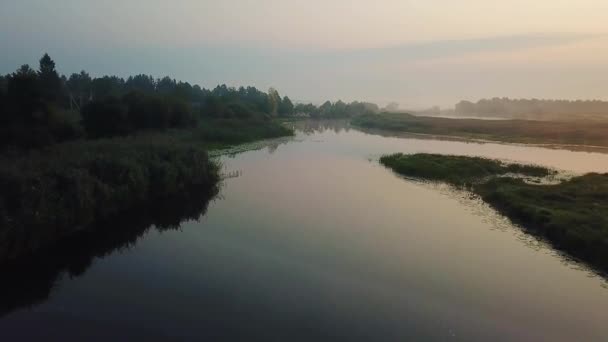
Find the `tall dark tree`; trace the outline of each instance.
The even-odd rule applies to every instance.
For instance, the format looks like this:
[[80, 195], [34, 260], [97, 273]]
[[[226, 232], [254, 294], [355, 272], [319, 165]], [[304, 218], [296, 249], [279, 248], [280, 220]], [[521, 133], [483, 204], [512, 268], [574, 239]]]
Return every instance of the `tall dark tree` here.
[[107, 97], [120, 97], [126, 93], [125, 87], [126, 88], [124, 79], [113, 76], [105, 76], [100, 78], [95, 78], [92, 82], [92, 98], [95, 100], [102, 100]]
[[323, 116], [331, 116], [332, 107], [333, 107], [332, 103], [329, 101], [324, 102], [319, 108], [320, 114]]
[[193, 89], [191, 85], [187, 82], [178, 82], [175, 87], [171, 95], [174, 97], [179, 99], [185, 101], [193, 102]]
[[1, 94], [5, 94], [7, 90], [8, 84], [8, 78], [5, 76], [0, 75], [0, 92]]
[[286, 96], [282, 99], [279, 110], [279, 114], [282, 116], [288, 116], [293, 115], [294, 110], [294, 106], [292, 102], [288, 96]]
[[334, 103], [334, 105], [332, 109], [332, 116], [337, 117], [344, 117], [348, 116], [346, 103], [341, 100], [338, 100], [338, 101]]
[[21, 66], [19, 69], [9, 76], [7, 87], [7, 96], [11, 102], [12, 110], [14, 117], [12, 121], [30, 121], [34, 118], [32, 116], [34, 112], [39, 110], [41, 106], [41, 89], [38, 74], [27, 64]]
[[39, 62], [39, 69], [38, 73], [39, 77], [41, 90], [42, 94], [42, 98], [46, 101], [50, 102], [54, 102], [59, 101], [62, 93], [62, 84], [61, 79], [55, 68], [55, 63], [46, 52]]
[[205, 100], [202, 106], [201, 111], [201, 115], [205, 117], [209, 117], [214, 118], [221, 117], [225, 107], [221, 100], [220, 96], [210, 95]]
[[70, 76], [66, 83], [67, 88], [69, 93], [70, 101], [70, 107], [76, 105], [80, 109], [91, 99], [92, 95], [92, 80], [89, 74], [83, 70], [79, 73], [75, 73]]
[[155, 92], [156, 88], [156, 83], [155, 79], [151, 76], [141, 74], [135, 76], [129, 77], [126, 82], [125, 85], [128, 91], [137, 91], [143, 93], [150, 94]]
[[175, 90], [176, 86], [176, 81], [167, 76], [163, 77], [165, 78], [159, 79], [156, 83], [156, 91], [162, 94], [169, 94], [173, 92]]
[[117, 98], [108, 97], [102, 101], [95, 101], [88, 104], [83, 107], [82, 112], [83, 123], [88, 134], [92, 138], [106, 137], [129, 134], [132, 130], [128, 114], [128, 108]]

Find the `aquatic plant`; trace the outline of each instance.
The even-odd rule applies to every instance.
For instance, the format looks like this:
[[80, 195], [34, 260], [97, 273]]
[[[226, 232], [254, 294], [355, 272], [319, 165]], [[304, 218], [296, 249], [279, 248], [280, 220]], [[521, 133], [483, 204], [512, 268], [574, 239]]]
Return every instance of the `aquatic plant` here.
[[599, 174], [593, 173], [572, 178], [557, 184], [530, 184], [519, 178], [507, 176], [511, 173], [521, 174], [529, 176], [544, 176], [555, 172], [545, 168], [531, 165], [505, 164], [499, 161], [475, 157], [451, 156], [428, 154], [418, 154], [412, 155], [394, 154], [380, 158], [380, 162], [401, 175], [444, 182], [459, 186], [465, 186], [501, 213], [522, 226], [527, 232], [545, 239], [555, 247], [578, 259], [582, 260], [602, 272], [608, 271], [608, 174]]

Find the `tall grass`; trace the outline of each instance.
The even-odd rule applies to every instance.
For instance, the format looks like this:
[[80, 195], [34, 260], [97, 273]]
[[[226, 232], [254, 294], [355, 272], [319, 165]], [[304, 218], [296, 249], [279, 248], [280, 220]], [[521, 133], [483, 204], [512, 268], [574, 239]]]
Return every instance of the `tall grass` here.
[[275, 121], [260, 119], [237, 120], [235, 119], [216, 119], [214, 120], [203, 120], [192, 132], [192, 141], [201, 141], [218, 144], [229, 145], [241, 144], [251, 142], [262, 139], [268, 139], [294, 135], [292, 130]]
[[102, 139], [91, 141], [83, 140], [55, 145], [39, 150], [6, 152], [0, 155], [0, 248], [0, 261], [28, 254], [100, 222], [139, 206], [197, 188], [213, 189], [219, 181], [218, 166], [209, 159], [206, 149], [213, 147], [221, 147], [258, 140], [294, 134], [292, 130], [270, 120], [258, 119], [239, 120], [235, 119], [202, 120], [196, 128], [171, 130], [164, 132], [145, 132], [127, 137]]
[[380, 158], [381, 163], [399, 173], [409, 176], [433, 180], [443, 181], [456, 185], [469, 185], [482, 180], [490, 176], [503, 175], [509, 173], [514, 173], [528, 176], [541, 177], [549, 175], [552, 171], [544, 167], [531, 165], [506, 164], [501, 161], [477, 157], [471, 157], [447, 155], [429, 154], [420, 154], [406, 155], [398, 153], [391, 155], [385, 155]]
[[587, 120], [567, 121], [497, 120], [463, 119], [453, 119], [433, 117], [423, 117], [406, 114], [382, 113], [383, 114], [363, 115], [352, 119], [352, 124], [362, 128], [379, 129], [397, 132], [404, 132], [470, 138], [509, 142], [549, 144], [608, 146], [608, 121]]
[[141, 141], [137, 139], [111, 139], [98, 141], [62, 144], [38, 151], [34, 151], [19, 157], [5, 155], [0, 160], [0, 254], [0, 260], [29, 253], [75, 232], [85, 229], [93, 223], [106, 219], [147, 202], [173, 195], [195, 186], [210, 188], [215, 187], [219, 179], [217, 166], [209, 160], [207, 152], [203, 149], [185, 144]]
[[602, 272], [608, 272], [608, 174], [589, 174], [573, 178], [559, 184], [547, 185], [529, 184], [520, 178], [506, 177], [491, 177], [508, 173], [517, 173], [534, 176], [548, 175], [551, 171], [542, 167], [521, 165], [505, 165], [497, 161], [482, 158], [425, 154], [409, 155], [395, 154], [381, 157], [381, 163], [398, 173], [403, 175], [444, 182], [460, 186], [465, 186], [510, 219], [521, 224], [528, 232], [546, 239], [556, 247], [574, 257], [582, 260]]

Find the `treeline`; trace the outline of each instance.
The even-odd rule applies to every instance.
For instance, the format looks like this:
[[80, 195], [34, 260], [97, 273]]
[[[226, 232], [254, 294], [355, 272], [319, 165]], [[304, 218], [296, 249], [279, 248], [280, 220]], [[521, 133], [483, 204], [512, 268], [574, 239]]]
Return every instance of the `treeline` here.
[[235, 89], [224, 85], [208, 90], [169, 78], [155, 79], [151, 76], [139, 75], [125, 79], [109, 76], [94, 78], [83, 72], [68, 77], [59, 75], [51, 58], [44, 54], [36, 71], [25, 64], [13, 73], [0, 78], [0, 190], [0, 261], [22, 257], [43, 249], [75, 234], [100, 228], [98, 224], [180, 195], [203, 191], [213, 193], [220, 179], [218, 165], [209, 157], [206, 148], [217, 148], [264, 139], [292, 135], [292, 131], [269, 117], [293, 114], [293, 105], [288, 97], [280, 97], [276, 90], [271, 89], [266, 93], [252, 87]]
[[304, 115], [309, 116], [312, 118], [347, 118], [367, 114], [372, 114], [380, 112], [379, 106], [373, 103], [363, 102], [358, 102], [356, 101], [348, 104], [340, 100], [334, 103], [327, 101], [320, 106], [316, 106], [310, 103], [308, 104], [297, 104], [294, 109], [294, 113], [297, 115]]
[[480, 116], [513, 117], [525, 117], [541, 119], [546, 118], [576, 118], [576, 116], [608, 116], [608, 102], [596, 100], [589, 100], [585, 101], [579, 100], [574, 101], [564, 100], [519, 99], [501, 98], [494, 98], [490, 99], [482, 99], [475, 103], [468, 101], [461, 101], [455, 107], [455, 111], [457, 115], [476, 115]]
[[140, 130], [189, 127], [206, 118], [239, 119], [264, 119], [275, 116], [289, 116], [294, 114], [295, 106], [287, 96], [283, 97], [274, 89], [264, 92], [252, 87], [233, 88], [222, 85], [210, 90], [166, 77], [159, 79], [145, 75], [137, 75], [125, 79], [114, 76], [92, 77], [85, 71], [67, 76], [59, 74], [51, 57], [46, 54], [39, 60], [39, 67], [36, 71], [28, 65], [23, 65], [13, 73], [0, 77], [0, 147], [13, 146], [25, 148], [41, 147], [56, 143], [85, 137], [93, 138], [128, 135]]

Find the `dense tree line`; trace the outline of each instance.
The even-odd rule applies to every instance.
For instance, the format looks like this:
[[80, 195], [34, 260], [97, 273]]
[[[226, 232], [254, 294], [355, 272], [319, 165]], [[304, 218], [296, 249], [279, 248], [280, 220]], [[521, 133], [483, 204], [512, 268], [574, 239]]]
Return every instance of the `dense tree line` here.
[[340, 101], [333, 103], [328, 101], [319, 106], [311, 104], [294, 104], [289, 97], [280, 95], [276, 89], [270, 88], [266, 93], [254, 87], [229, 87], [224, 84], [211, 89], [206, 89], [167, 77], [157, 79], [147, 75], [135, 75], [125, 79], [115, 76], [92, 77], [84, 71], [66, 76], [58, 74], [54, 60], [46, 53], [39, 61], [39, 67], [36, 71], [28, 65], [23, 65], [13, 73], [0, 77], [0, 147], [13, 146], [27, 148], [40, 147], [68, 140], [88, 137], [93, 138], [127, 135], [138, 131], [151, 129], [158, 130], [189, 127], [204, 119], [255, 119], [297, 115], [318, 118], [343, 118], [379, 112], [378, 106], [372, 103], [358, 102], [347, 103]]
[[455, 110], [457, 115], [475, 115], [486, 116], [509, 117], [551, 118], [559, 117], [564, 118], [572, 117], [574, 118], [578, 115], [608, 115], [608, 102], [596, 100], [589, 100], [585, 101], [579, 100], [575, 101], [563, 100], [518, 99], [502, 98], [493, 98], [491, 99], [482, 99], [475, 103], [468, 101], [462, 101], [456, 105]]
[[295, 106], [287, 96], [283, 97], [274, 89], [264, 92], [252, 87], [233, 88], [222, 84], [211, 90], [167, 77], [157, 79], [147, 75], [136, 75], [125, 79], [115, 76], [91, 77], [85, 70], [66, 77], [57, 72], [55, 62], [46, 54], [40, 59], [38, 71], [24, 64], [13, 73], [0, 77], [0, 147], [13, 146], [28, 148], [39, 147], [68, 140], [86, 137], [93, 138], [130, 134], [139, 130], [176, 128], [192, 126], [203, 118], [243, 119], [293, 115]]
[[348, 104], [340, 100], [334, 103], [327, 101], [320, 106], [316, 106], [312, 104], [297, 104], [294, 108], [294, 113], [308, 115], [313, 118], [347, 118], [367, 114], [374, 114], [380, 111], [378, 105], [372, 103], [362, 102], [358, 102], [356, 101]]

